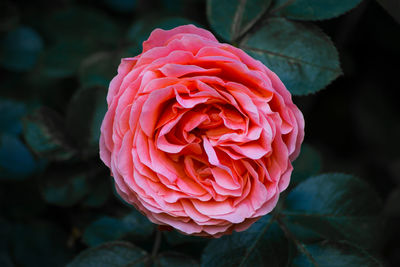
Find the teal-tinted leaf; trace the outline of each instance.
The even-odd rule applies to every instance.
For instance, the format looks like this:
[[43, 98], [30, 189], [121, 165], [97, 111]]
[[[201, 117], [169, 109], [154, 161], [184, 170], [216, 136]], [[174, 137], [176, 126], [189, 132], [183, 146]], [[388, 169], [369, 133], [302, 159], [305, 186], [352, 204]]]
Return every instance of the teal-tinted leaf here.
[[148, 258], [147, 253], [143, 250], [131, 244], [126, 242], [110, 242], [87, 250], [78, 255], [74, 260], [67, 265], [67, 267], [123, 267], [130, 266], [134, 267], [139, 266], [144, 266]]
[[123, 223], [124, 223], [129, 235], [136, 239], [140, 239], [142, 240], [150, 237], [152, 234], [155, 228], [155, 224], [154, 224], [137, 210], [133, 209], [131, 212], [122, 218]]
[[88, 193], [90, 189], [87, 180], [87, 176], [83, 174], [78, 173], [66, 173], [60, 174], [54, 173], [50, 173], [45, 175], [45, 180], [41, 190], [42, 195], [44, 199], [47, 203], [59, 206], [71, 206], [76, 204], [85, 197]]
[[218, 239], [211, 240], [205, 249], [202, 256], [202, 266], [210, 267], [215, 266], [221, 267], [226, 266], [274, 266], [278, 267], [286, 265], [288, 261], [289, 249], [288, 242], [283, 233], [275, 222], [268, 215], [263, 217], [244, 232], [234, 233], [230, 236], [224, 236]]
[[163, 235], [169, 244], [174, 245], [172, 246], [190, 243], [205, 243], [208, 241], [210, 241], [206, 238], [202, 237], [185, 235], [180, 233], [175, 230], [171, 230], [173, 231], [169, 231], [163, 232]]
[[116, 240], [122, 238], [126, 234], [127, 230], [124, 223], [119, 219], [106, 216], [99, 219], [95, 221], [85, 229], [83, 236], [83, 241], [89, 246], [96, 246], [103, 243]]
[[19, 224], [15, 226], [14, 235], [12, 245], [13, 257], [18, 265], [19, 266], [25, 266], [29, 267], [36, 266], [65, 266], [65, 263], [70, 259], [71, 253], [66, 247], [67, 241], [67, 235], [62, 229], [55, 225], [45, 222], [33, 222], [35, 223], [23, 224]]
[[92, 55], [84, 60], [81, 65], [79, 71], [79, 77], [81, 85], [83, 88], [90, 87], [99, 86], [108, 87], [111, 80], [117, 73], [117, 69], [121, 59], [113, 53], [100, 52]]
[[380, 235], [383, 225], [382, 219], [378, 216], [381, 209], [381, 201], [377, 195], [368, 184], [360, 180], [349, 175], [339, 174], [326, 174], [310, 178], [301, 183], [289, 193], [284, 203], [285, 210], [283, 212], [286, 221], [291, 232], [304, 242], [307, 242], [324, 239], [333, 240], [346, 240], [366, 248], [376, 248], [379, 244]]
[[136, 8], [138, 0], [103, 0], [106, 5], [113, 10], [119, 12], [125, 13], [133, 11]]
[[379, 261], [364, 251], [357, 248], [347, 243], [340, 243], [324, 242], [319, 244], [307, 245], [304, 246], [305, 251], [309, 254], [299, 253], [297, 257], [295, 257], [291, 266], [296, 267], [309, 267], [318, 266], [341, 267], [373, 267], [384, 266]]
[[260, 60], [269, 68], [276, 73], [291, 93], [297, 95], [304, 95], [315, 92], [322, 89], [341, 74], [341, 70], [337, 51], [328, 36], [323, 33], [319, 28], [313, 25], [294, 22], [281, 18], [270, 18], [264, 26], [254, 33], [243, 40], [240, 47], [244, 49], [252, 56]]
[[234, 40], [248, 30], [257, 22], [266, 11], [273, 0], [233, 0], [235, 1], [227, 0], [207, 0], [207, 17], [213, 30], [226, 40], [230, 41]]
[[178, 253], [172, 252], [165, 252], [158, 255], [155, 260], [154, 266], [157, 267], [195, 267], [200, 266], [198, 262], [191, 258], [186, 255]]
[[322, 164], [320, 155], [317, 151], [307, 144], [303, 144], [301, 150], [299, 157], [292, 163], [294, 168], [293, 173], [291, 177], [291, 185], [297, 184], [314, 175], [318, 174], [321, 169]]
[[22, 179], [26, 178], [34, 173], [37, 169], [37, 165], [35, 160], [32, 154], [17, 136], [6, 134], [0, 134], [0, 179]]
[[89, 246], [96, 246], [103, 243], [116, 240], [123, 239], [128, 236], [133, 238], [137, 240], [143, 240], [150, 237], [154, 230], [154, 224], [152, 223], [145, 217], [134, 209], [131, 213], [122, 218], [115, 218], [106, 216], [99, 219], [95, 221], [86, 228], [83, 237], [83, 241]]
[[24, 104], [20, 102], [10, 100], [0, 99], [0, 133], [19, 134], [22, 132], [22, 125], [20, 120], [25, 114], [27, 110]]
[[399, 23], [400, 23], [400, 1], [396, 0], [377, 0], [378, 3], [382, 5], [389, 14]]
[[44, 54], [43, 64], [44, 66], [44, 73], [47, 77], [54, 78], [62, 78], [70, 76], [75, 74], [78, 70], [80, 65], [84, 58], [85, 58], [92, 53], [93, 49], [84, 43], [77, 41], [67, 41], [63, 42], [59, 42], [47, 49]]
[[39, 54], [43, 47], [43, 43], [41, 37], [32, 29], [28, 27], [19, 27], [14, 30], [9, 32], [1, 41], [0, 60], [0, 65], [5, 68], [12, 71], [27, 71], [33, 68], [37, 61]]
[[44, 23], [42, 24], [43, 30], [49, 37], [53, 41], [57, 43], [63, 43], [66, 41], [80, 43], [97, 50], [108, 47], [113, 47], [120, 41], [120, 30], [107, 15], [97, 10], [87, 8], [74, 7], [66, 9], [60, 9], [60, 11], [53, 13], [45, 19]]
[[89, 207], [99, 207], [106, 203], [106, 202], [109, 198], [111, 194], [111, 186], [112, 186], [109, 179], [109, 176], [106, 177], [102, 176], [97, 176], [95, 177], [94, 177], [89, 181], [91, 190], [90, 191], [90, 192], [86, 197], [83, 202], [83, 205]]
[[73, 97], [68, 107], [66, 122], [67, 128], [84, 157], [90, 155], [97, 154], [98, 150], [101, 124], [107, 109], [106, 96], [107, 90], [103, 87], [92, 87], [88, 88], [84, 88], [77, 91]]
[[51, 160], [64, 160], [69, 159], [73, 156], [75, 152], [66, 133], [64, 122], [60, 115], [54, 111], [48, 108], [43, 107], [38, 109], [33, 113], [24, 118], [23, 122], [24, 130], [24, 138], [31, 149], [39, 156]]
[[338, 16], [352, 9], [358, 5], [362, 0], [277, 0], [274, 8], [279, 9], [278, 14], [287, 17], [291, 19], [306, 20], [320, 20], [333, 18]]

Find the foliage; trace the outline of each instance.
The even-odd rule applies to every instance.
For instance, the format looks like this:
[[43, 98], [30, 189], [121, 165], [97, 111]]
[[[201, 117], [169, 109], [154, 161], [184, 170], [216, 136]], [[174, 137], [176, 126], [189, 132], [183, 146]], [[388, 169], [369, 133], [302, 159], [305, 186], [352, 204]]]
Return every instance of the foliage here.
[[[347, 174], [335, 173], [321, 174], [328, 153], [310, 138], [295, 163], [290, 185], [271, 214], [264, 216], [246, 231], [215, 239], [187, 236], [168, 229], [161, 234], [160, 230], [138, 211], [124, 204], [116, 195], [108, 170], [97, 157], [101, 122], [107, 108], [106, 97], [108, 84], [116, 72], [121, 57], [131, 57], [141, 52], [141, 45], [154, 28], [170, 29], [179, 25], [192, 23], [212, 30], [219, 39], [239, 47], [277, 73], [291, 93], [306, 107], [311, 107], [315, 96], [302, 97], [324, 89], [343, 73], [336, 45], [325, 32], [329, 27], [319, 21], [338, 17], [361, 5], [361, 0], [178, 0], [140, 1], [134, 0], [68, 1], [25, 3], [21, 1], [5, 1], [0, 4], [0, 71], [1, 79], [0, 110], [0, 266], [150, 266], [304, 266], [383, 266], [378, 253], [382, 248], [385, 221], [380, 211], [385, 210], [386, 216], [399, 217], [399, 188], [394, 190], [384, 208], [378, 195], [366, 181]], [[378, 151], [386, 149], [392, 155], [397, 155], [398, 145], [391, 143], [399, 134], [395, 113], [381, 114], [376, 112], [390, 108], [366, 87], [351, 113], [359, 114], [360, 139], [364, 139]], [[400, 7], [392, 0], [377, 0], [398, 21]], [[337, 100], [332, 100], [335, 114], [343, 112]], [[306, 120], [312, 136], [319, 126]], [[385, 139], [380, 135], [383, 128], [390, 138]], [[348, 56], [339, 55], [345, 65]], [[346, 131], [342, 125], [337, 131]], [[370, 123], [378, 126], [371, 130]]]

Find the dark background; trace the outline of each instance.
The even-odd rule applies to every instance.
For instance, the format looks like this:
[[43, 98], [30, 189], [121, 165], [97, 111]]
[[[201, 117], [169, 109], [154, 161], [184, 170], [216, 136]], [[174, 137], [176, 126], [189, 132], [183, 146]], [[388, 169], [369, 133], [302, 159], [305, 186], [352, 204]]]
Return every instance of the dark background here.
[[[400, 266], [400, 231], [398, 225], [400, 221], [399, 194], [400, 174], [400, 119], [400, 108], [398, 95], [400, 74], [400, 25], [375, 1], [366, 0], [354, 10], [340, 17], [317, 23], [331, 38], [338, 49], [344, 74], [323, 90], [313, 95], [294, 97], [295, 102], [304, 113], [306, 124], [306, 136], [305, 141], [318, 151], [322, 158], [324, 172], [342, 172], [352, 174], [368, 181], [380, 195], [385, 205], [384, 213], [389, 219], [385, 232], [385, 240], [382, 253], [388, 266]], [[101, 11], [114, 20], [123, 34], [130, 26], [141, 18], [158, 17], [168, 15], [179, 16], [196, 22], [209, 29], [205, 14], [205, 1], [198, 0], [184, 1], [139, 1], [133, 10], [119, 10], [105, 1], [66, 1], [4, 1], [2, 10], [1, 37], [17, 25], [28, 25], [44, 36], [44, 47], [51, 45], [51, 41], [44, 35], [42, 19], [53, 12], [74, 5], [82, 6]], [[37, 179], [27, 179], [22, 181], [1, 180], [1, 218], [9, 222], [29, 222], [33, 218], [45, 219], [60, 225], [69, 235], [73, 252], [79, 252], [84, 246], [79, 241], [79, 232], [74, 240], [73, 230], [77, 219], [71, 219], [77, 212], [84, 213], [80, 207], [36, 206], [32, 204], [41, 197], [37, 184]], [[62, 115], [66, 113], [67, 105], [75, 91], [80, 87], [79, 82], [74, 75], [42, 85], [40, 81], [35, 83], [27, 82], [33, 76], [40, 80], [40, 72], [15, 72], [0, 67], [0, 98], [4, 97], [51, 107]], [[118, 214], [118, 200], [113, 196], [102, 209], [106, 213]], [[81, 215], [81, 225], [95, 217], [97, 209], [85, 211], [86, 215]], [[70, 164], [68, 168], [84, 168], [89, 164], [102, 164], [94, 159], [78, 164]], [[52, 163], [51, 170], [61, 170], [66, 167], [61, 163]], [[32, 207], [27, 207], [25, 200], [28, 193]], [[116, 71], [116, 62], [110, 62], [110, 67]]]

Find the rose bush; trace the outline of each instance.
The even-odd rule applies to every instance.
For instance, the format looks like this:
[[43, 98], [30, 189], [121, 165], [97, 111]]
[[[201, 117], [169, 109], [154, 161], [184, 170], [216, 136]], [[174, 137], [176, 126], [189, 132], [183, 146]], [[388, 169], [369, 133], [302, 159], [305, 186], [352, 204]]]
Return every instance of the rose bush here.
[[226, 233], [245, 230], [260, 217], [270, 212], [275, 206], [281, 192], [287, 188], [292, 170], [291, 162], [297, 157], [304, 135], [304, 121], [301, 113], [291, 100], [291, 95], [277, 76], [259, 61], [252, 58], [243, 51], [228, 44], [219, 43], [210, 32], [192, 25], [185, 25], [167, 31], [156, 28], [144, 43], [142, 53], [135, 57], [122, 59], [117, 76], [111, 81], [107, 98], [108, 110], [101, 126], [100, 157], [110, 169], [118, 192], [124, 200], [132, 204], [156, 224], [171, 226], [186, 234], [218, 237]]

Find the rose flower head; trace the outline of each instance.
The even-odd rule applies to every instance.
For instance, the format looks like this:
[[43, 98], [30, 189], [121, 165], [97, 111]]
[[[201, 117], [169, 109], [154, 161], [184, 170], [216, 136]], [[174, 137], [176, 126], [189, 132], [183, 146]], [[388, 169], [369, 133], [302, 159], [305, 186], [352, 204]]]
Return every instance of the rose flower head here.
[[221, 43], [208, 31], [188, 24], [169, 30], [155, 29], [143, 44], [143, 52], [135, 57], [122, 59], [117, 75], [111, 81], [107, 97], [108, 109], [101, 127], [100, 158], [110, 169], [115, 181], [116, 190], [123, 199], [137, 208], [153, 222], [160, 225], [169, 225], [186, 234], [217, 237], [237, 231], [243, 231], [262, 216], [270, 212], [275, 207], [281, 192], [287, 188], [293, 167], [291, 163], [298, 155], [304, 135], [304, 120], [301, 112], [292, 102], [291, 95], [277, 75], [259, 61], [252, 58], [243, 51], [228, 44]]

